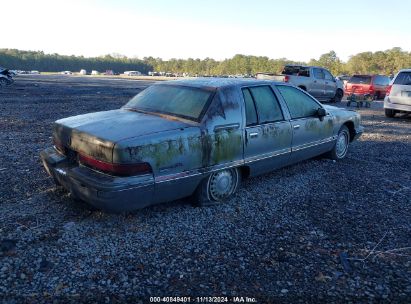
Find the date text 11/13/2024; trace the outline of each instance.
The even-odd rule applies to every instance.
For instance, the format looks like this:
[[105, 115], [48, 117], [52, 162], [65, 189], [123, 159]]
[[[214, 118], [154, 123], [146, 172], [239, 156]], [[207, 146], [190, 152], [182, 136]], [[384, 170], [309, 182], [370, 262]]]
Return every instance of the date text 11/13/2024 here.
[[256, 298], [252, 297], [244, 297], [240, 296], [228, 297], [222, 296], [224, 297], [209, 297], [205, 296], [199, 297], [178, 297], [172, 296], [174, 297], [150, 297], [150, 302], [153, 303], [257, 303]]

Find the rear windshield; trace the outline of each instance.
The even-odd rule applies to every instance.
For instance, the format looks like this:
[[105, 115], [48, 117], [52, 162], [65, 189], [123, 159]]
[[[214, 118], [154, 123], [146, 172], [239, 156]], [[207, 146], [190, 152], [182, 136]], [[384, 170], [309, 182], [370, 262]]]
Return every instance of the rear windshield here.
[[214, 94], [214, 91], [182, 86], [168, 85], [153, 85], [144, 90], [130, 100], [123, 108], [134, 110], [139, 110], [176, 116], [198, 121], [201, 117], [206, 106]]
[[370, 76], [355, 75], [350, 78], [349, 83], [358, 84], [370, 84], [371, 82], [371, 76]]
[[309, 77], [309, 69], [308, 67], [296, 66], [285, 66], [282, 72], [282, 74], [287, 75], [292, 75]]
[[403, 85], [411, 85], [411, 72], [400, 72], [394, 81], [393, 85], [394, 84]]

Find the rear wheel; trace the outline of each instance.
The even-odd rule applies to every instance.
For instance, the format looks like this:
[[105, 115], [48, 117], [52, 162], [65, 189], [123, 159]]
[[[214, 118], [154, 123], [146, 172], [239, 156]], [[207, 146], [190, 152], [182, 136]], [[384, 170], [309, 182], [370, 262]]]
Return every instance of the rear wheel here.
[[342, 90], [341, 89], [337, 89], [336, 93], [334, 97], [331, 101], [334, 102], [341, 102], [342, 99], [344, 94]]
[[338, 160], [343, 159], [346, 155], [347, 154], [350, 140], [350, 134], [348, 129], [346, 126], [342, 126], [340, 130], [339, 131], [337, 139], [335, 144], [333, 148], [329, 153], [328, 155], [331, 159]]
[[239, 185], [240, 181], [240, 171], [236, 168], [231, 168], [218, 171], [212, 173], [206, 178], [201, 182], [194, 195], [198, 205], [203, 206], [215, 205], [227, 199], [235, 193]]
[[385, 109], [385, 116], [391, 118], [393, 118], [394, 117], [396, 113], [395, 110], [389, 109]]

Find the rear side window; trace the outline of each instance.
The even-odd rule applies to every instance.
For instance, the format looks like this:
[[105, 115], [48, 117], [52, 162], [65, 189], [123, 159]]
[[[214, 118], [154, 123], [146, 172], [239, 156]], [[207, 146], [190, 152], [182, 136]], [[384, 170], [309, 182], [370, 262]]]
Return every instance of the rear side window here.
[[325, 77], [325, 76], [322, 70], [317, 68], [313, 68], [313, 73], [315, 78], [320, 79], [324, 79]]
[[393, 85], [394, 84], [401, 85], [411, 85], [411, 72], [400, 72], [394, 81]]
[[306, 94], [295, 88], [290, 86], [283, 86], [279, 85], [277, 87], [284, 99], [288, 107], [292, 119], [307, 117], [315, 116], [320, 106], [318, 103]]
[[371, 76], [361, 75], [355, 75], [350, 78], [349, 83], [358, 84], [370, 84], [371, 82]]
[[254, 102], [250, 92], [248, 89], [242, 89], [245, 102], [246, 118], [246, 125], [248, 126], [257, 124], [258, 120], [257, 119], [257, 115]]
[[284, 120], [283, 116], [278, 100], [270, 87], [271, 86], [260, 86], [256, 87], [252, 87], [243, 89], [243, 93], [245, 102], [246, 110], [246, 117], [247, 125], [250, 125], [258, 123], [261, 124]]

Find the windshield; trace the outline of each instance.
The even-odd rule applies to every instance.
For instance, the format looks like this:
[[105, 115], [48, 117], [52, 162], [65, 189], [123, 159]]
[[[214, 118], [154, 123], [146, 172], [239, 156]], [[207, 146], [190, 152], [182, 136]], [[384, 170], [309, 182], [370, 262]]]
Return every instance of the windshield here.
[[214, 91], [190, 87], [171, 85], [153, 85], [144, 90], [130, 100], [123, 108], [127, 109], [147, 111], [148, 112], [161, 113], [186, 118], [192, 120], [199, 120], [206, 106], [213, 95]]
[[370, 84], [371, 82], [371, 76], [367, 76], [356, 75], [352, 76], [348, 83], [359, 84]]

